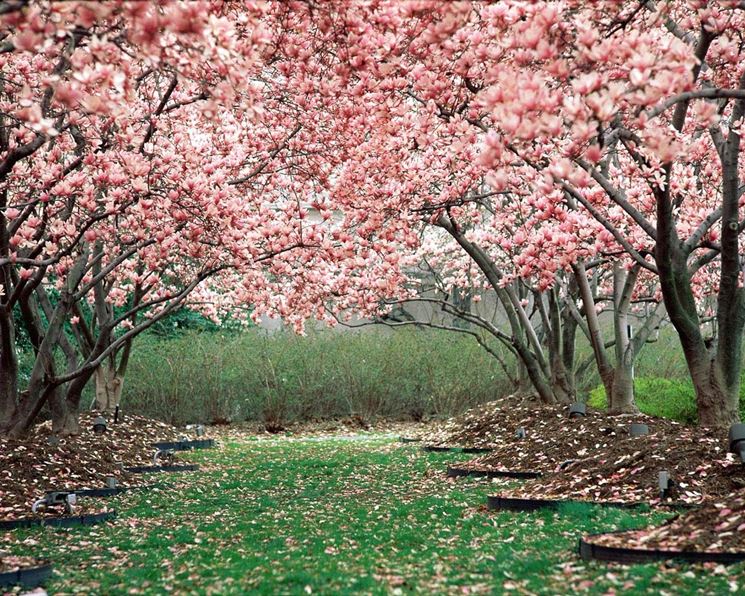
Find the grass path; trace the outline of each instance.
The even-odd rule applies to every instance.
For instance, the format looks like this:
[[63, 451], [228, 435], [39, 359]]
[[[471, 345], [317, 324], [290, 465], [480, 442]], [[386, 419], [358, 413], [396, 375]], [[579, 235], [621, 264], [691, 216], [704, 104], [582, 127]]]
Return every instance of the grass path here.
[[719, 567], [646, 565], [626, 567], [584, 563], [575, 555], [577, 540], [582, 533], [624, 529], [663, 519], [663, 514], [624, 511], [594, 507], [570, 507], [561, 511], [525, 514], [485, 512], [485, 496], [500, 486], [480, 478], [446, 482], [443, 473], [446, 462], [469, 456], [422, 452], [414, 445], [402, 446], [391, 439], [373, 436], [368, 440], [312, 440], [278, 441], [235, 440], [216, 450], [192, 453], [187, 457], [204, 465], [204, 472], [159, 478], [162, 488], [110, 500], [120, 513], [117, 522], [89, 529], [18, 531], [0, 535], [0, 548], [53, 559], [59, 575], [48, 587], [49, 593], [76, 592], [107, 594], [144, 593], [295, 594], [318, 593], [559, 593], [587, 591], [591, 593], [723, 593], [744, 588], [745, 566]]

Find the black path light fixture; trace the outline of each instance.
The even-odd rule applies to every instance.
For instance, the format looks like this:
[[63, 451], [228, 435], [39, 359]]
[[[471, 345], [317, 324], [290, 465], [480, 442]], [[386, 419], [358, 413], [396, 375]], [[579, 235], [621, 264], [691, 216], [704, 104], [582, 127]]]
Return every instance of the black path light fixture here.
[[205, 429], [204, 425], [198, 423], [195, 427], [195, 432], [196, 436], [200, 437], [205, 435]]
[[77, 503], [77, 496], [74, 492], [64, 491], [49, 491], [44, 497], [34, 502], [32, 506], [32, 512], [37, 513], [40, 506], [46, 507], [64, 506], [67, 513], [72, 513], [74, 507]]
[[107, 429], [106, 419], [101, 416], [99, 416], [94, 419], [93, 424], [93, 432], [100, 435], [105, 433]]
[[519, 427], [516, 431], [515, 435], [517, 439], [525, 439], [526, 437], [526, 431], [524, 427]]
[[586, 404], [582, 402], [575, 402], [569, 406], [569, 418], [577, 418], [586, 416]]
[[176, 450], [172, 449], [162, 449], [156, 448], [152, 461], [155, 466], [159, 457], [164, 457], [173, 456]]
[[630, 426], [629, 433], [631, 437], [635, 437], [647, 435], [649, 434], [649, 428], [647, 424], [639, 423], [632, 423]]
[[674, 482], [670, 476], [669, 472], [666, 470], [660, 470], [658, 473], [658, 484], [660, 491], [660, 498], [663, 499], [671, 497], [672, 491], [674, 487]]
[[106, 487], [110, 489], [114, 489], [117, 488], [118, 484], [117, 478], [112, 476], [110, 476], [106, 478]]
[[741, 423], [731, 425], [729, 432], [729, 448], [731, 452], [738, 455], [743, 463], [745, 463], [745, 424]]

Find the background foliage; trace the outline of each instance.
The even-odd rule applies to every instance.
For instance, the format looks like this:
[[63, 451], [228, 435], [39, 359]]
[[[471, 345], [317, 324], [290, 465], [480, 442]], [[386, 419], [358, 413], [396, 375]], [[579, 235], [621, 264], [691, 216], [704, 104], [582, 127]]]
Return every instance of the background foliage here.
[[239, 331], [188, 331], [168, 336], [150, 334], [137, 340], [125, 383], [122, 407], [179, 424], [200, 421], [232, 420], [257, 420], [273, 424], [344, 417], [357, 414], [367, 421], [382, 417], [409, 419], [447, 416], [509, 392], [512, 388], [495, 361], [470, 337], [435, 330], [413, 329], [400, 330], [370, 329], [363, 332], [311, 331], [305, 338], [283, 330], [269, 334], [256, 328]]
[[[185, 308], [162, 320], [136, 340], [125, 382], [122, 407], [177, 424], [222, 421], [257, 421], [277, 425], [300, 421], [324, 420], [357, 415], [370, 422], [377, 418], [412, 419], [445, 418], [515, 390], [493, 357], [487, 354], [470, 336], [427, 328], [388, 329], [371, 327], [361, 331], [318, 329], [301, 338], [290, 331], [269, 332], [253, 327], [247, 329], [229, 321], [220, 326]], [[637, 403], [644, 413], [662, 416], [688, 423], [696, 422], [694, 393], [677, 338], [669, 326], [663, 328], [657, 341], [646, 346], [637, 363], [635, 389]], [[593, 366], [578, 376], [578, 397], [599, 408], [605, 407], [605, 393]], [[27, 375], [33, 362], [30, 345], [24, 347], [20, 360], [22, 375]], [[577, 363], [591, 356], [589, 345], [581, 336], [577, 342]], [[85, 407], [92, 401], [93, 388], [88, 386]]]

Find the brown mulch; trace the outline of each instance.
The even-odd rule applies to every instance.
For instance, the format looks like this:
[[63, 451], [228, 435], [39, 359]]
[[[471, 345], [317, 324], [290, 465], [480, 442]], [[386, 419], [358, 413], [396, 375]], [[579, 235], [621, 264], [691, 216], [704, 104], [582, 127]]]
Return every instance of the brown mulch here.
[[463, 414], [440, 423], [430, 430], [406, 436], [420, 439], [424, 445], [438, 447], [492, 447], [497, 446], [514, 437], [517, 429], [522, 426], [527, 429], [539, 423], [546, 417], [559, 416], [566, 413], [566, 406], [546, 406], [532, 398], [514, 395], [510, 395], [470, 409]]
[[[674, 432], [662, 432], [640, 437], [613, 437], [591, 449], [583, 449], [575, 452], [576, 456], [584, 456], [551, 474], [525, 483], [499, 495], [504, 497], [583, 500], [601, 502], [648, 503], [652, 505], [677, 503], [697, 504], [722, 498], [745, 486], [745, 466], [728, 451], [726, 436], [703, 429], [680, 427]], [[666, 469], [675, 484], [669, 497], [661, 499], [658, 483], [658, 472]]]
[[[686, 427], [673, 421], [641, 415], [610, 416], [600, 411], [589, 408], [585, 417], [568, 418], [566, 406], [534, 406], [529, 409], [512, 409], [516, 414], [514, 419], [504, 424], [503, 437], [490, 453], [458, 465], [458, 467], [478, 471], [489, 471], [552, 472], [567, 461], [582, 458], [595, 453], [602, 453], [619, 441], [629, 437], [629, 430], [631, 422], [648, 424], [651, 433], [675, 435]], [[525, 429], [526, 437], [521, 439], [516, 437], [516, 430], [521, 427]]]
[[659, 527], [593, 536], [589, 541], [593, 544], [610, 547], [652, 550], [695, 552], [745, 552], [745, 495], [742, 490], [702, 507], [676, 516]]
[[[492, 446], [493, 451], [459, 464], [455, 467], [479, 471], [541, 472], [543, 477], [529, 481], [499, 495], [511, 498], [546, 499], [659, 504], [697, 504], [723, 497], [745, 486], [745, 468], [734, 455], [728, 453], [727, 436], [723, 431], [689, 427], [673, 421], [638, 414], [613, 416], [588, 407], [586, 417], [569, 419], [566, 406], [548, 406], [522, 402], [510, 397], [473, 410], [449, 423], [447, 434], [442, 434], [442, 426], [432, 435], [447, 445]], [[670, 494], [662, 500], [658, 483], [658, 472], [666, 469], [675, 483]], [[648, 424], [651, 435], [630, 438], [629, 430], [631, 422]], [[517, 438], [515, 432], [521, 426], [525, 431], [525, 438]]]
[[[65, 489], [104, 488], [107, 477], [115, 477], [120, 486], [134, 486], [143, 484], [142, 476], [123, 471], [124, 466], [151, 465], [154, 453], [153, 442], [178, 440], [183, 437], [196, 438], [189, 432], [185, 432], [167, 424], [135, 415], [125, 415], [116, 425], [109, 419], [107, 431], [102, 435], [95, 434], [91, 427], [97, 413], [87, 412], [80, 415], [81, 435], [61, 438], [55, 447], [47, 443], [51, 434], [51, 424], [47, 422], [34, 427], [28, 436], [19, 441], [0, 438], [0, 520], [31, 516], [31, 505], [48, 490]], [[98, 499], [82, 498], [74, 510], [75, 515], [106, 509]], [[40, 516], [65, 515], [64, 508], [51, 508], [47, 511], [41, 508]]]

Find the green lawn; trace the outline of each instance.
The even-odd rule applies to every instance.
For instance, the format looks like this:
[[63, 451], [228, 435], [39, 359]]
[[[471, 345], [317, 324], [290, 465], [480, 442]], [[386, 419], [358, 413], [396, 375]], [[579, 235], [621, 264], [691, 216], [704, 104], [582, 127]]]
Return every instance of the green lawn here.
[[89, 529], [19, 531], [0, 535], [0, 548], [53, 558], [58, 574], [48, 588], [51, 593], [67, 592], [122, 593], [316, 593], [503, 592], [552, 594], [577, 591], [651, 593], [724, 593], [745, 584], [745, 566], [717, 567], [646, 565], [619, 567], [584, 563], [575, 555], [577, 540], [582, 533], [635, 527], [665, 515], [590, 507], [570, 507], [559, 512], [495, 513], [484, 511], [485, 496], [500, 486], [487, 480], [462, 479], [455, 483], [446, 482], [442, 473], [446, 462], [469, 456], [421, 452], [416, 445], [402, 445], [389, 438], [372, 435], [363, 440], [247, 440], [231, 442], [220, 449], [193, 453], [187, 458], [204, 464], [205, 472], [159, 477], [162, 488], [108, 501], [120, 511], [117, 522]]

